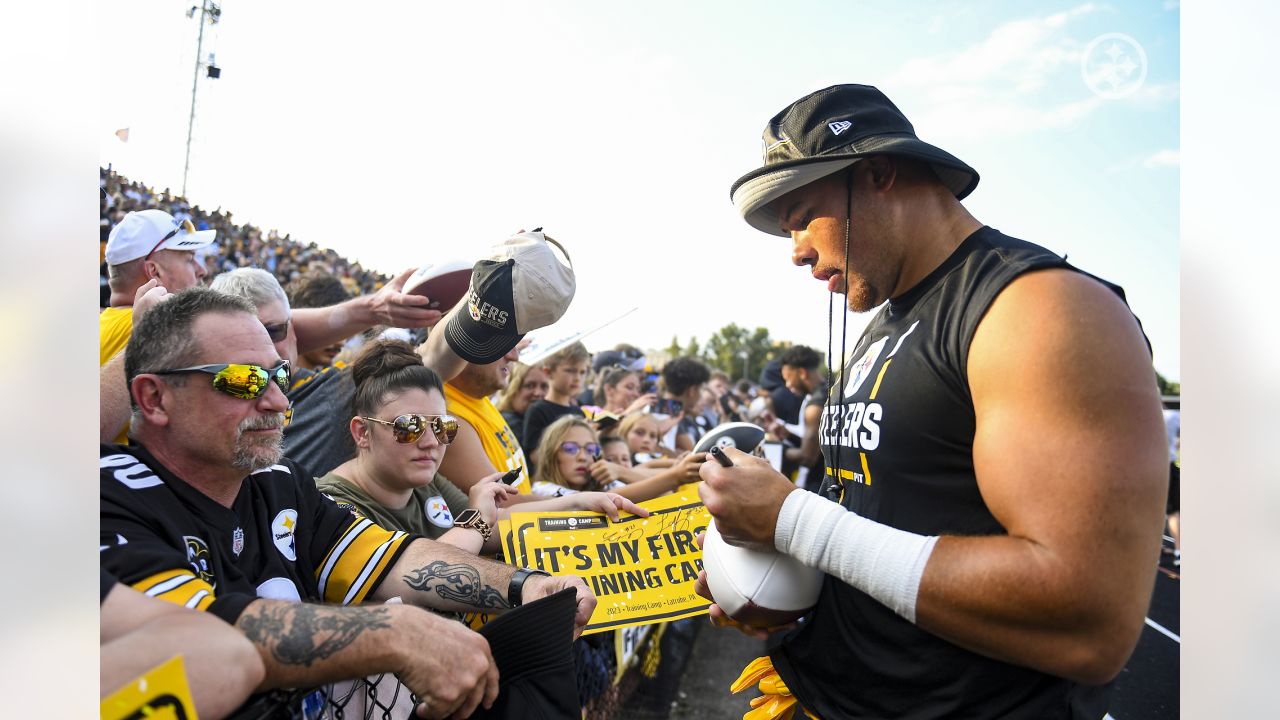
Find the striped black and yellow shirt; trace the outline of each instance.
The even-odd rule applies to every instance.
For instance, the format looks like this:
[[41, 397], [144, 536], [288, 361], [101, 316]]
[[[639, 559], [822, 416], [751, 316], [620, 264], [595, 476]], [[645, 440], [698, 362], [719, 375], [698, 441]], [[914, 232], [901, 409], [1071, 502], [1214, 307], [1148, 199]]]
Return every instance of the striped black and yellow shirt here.
[[248, 604], [258, 598], [348, 604], [364, 602], [416, 535], [387, 530], [342, 508], [320, 493], [310, 475], [290, 459], [247, 476], [231, 508], [222, 506], [171, 473], [140, 445], [128, 446], [102, 445], [100, 456], [101, 513], [100, 520], [100, 559], [103, 568], [137, 591], [181, 605], [213, 612], [233, 624]]

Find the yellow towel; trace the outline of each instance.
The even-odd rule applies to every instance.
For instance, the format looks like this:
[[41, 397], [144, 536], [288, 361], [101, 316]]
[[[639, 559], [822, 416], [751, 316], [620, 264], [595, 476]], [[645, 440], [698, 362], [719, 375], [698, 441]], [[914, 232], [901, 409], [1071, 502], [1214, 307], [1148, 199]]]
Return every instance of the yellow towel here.
[[798, 709], [810, 720], [820, 720], [817, 716], [800, 706], [772, 665], [768, 655], [757, 658], [747, 665], [738, 678], [730, 687], [731, 692], [735, 694], [756, 684], [764, 695], [751, 700], [752, 709], [743, 715], [743, 720], [793, 720]]

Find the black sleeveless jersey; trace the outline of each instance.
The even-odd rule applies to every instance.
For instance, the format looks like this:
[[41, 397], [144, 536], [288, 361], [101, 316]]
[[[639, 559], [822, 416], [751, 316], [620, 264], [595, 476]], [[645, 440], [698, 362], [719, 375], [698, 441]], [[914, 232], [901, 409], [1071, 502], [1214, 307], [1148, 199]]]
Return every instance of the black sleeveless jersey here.
[[[1014, 279], [1026, 272], [1050, 268], [1075, 269], [1046, 249], [983, 227], [967, 238], [948, 259], [913, 288], [885, 305], [860, 337], [843, 371], [843, 388], [832, 388], [843, 400], [825, 408], [820, 433], [825, 465], [821, 493], [864, 517], [897, 528], [924, 535], [986, 535], [1006, 533], [986, 506], [977, 487], [972, 458], [975, 416], [966, 373], [968, 351], [974, 332], [995, 297]], [[804, 707], [826, 718], [1101, 718], [1105, 711], [1106, 691], [978, 655], [921, 630], [863, 592], [828, 575], [816, 610], [771, 653], [776, 668]], [[1121, 296], [1120, 287], [1104, 283]]]

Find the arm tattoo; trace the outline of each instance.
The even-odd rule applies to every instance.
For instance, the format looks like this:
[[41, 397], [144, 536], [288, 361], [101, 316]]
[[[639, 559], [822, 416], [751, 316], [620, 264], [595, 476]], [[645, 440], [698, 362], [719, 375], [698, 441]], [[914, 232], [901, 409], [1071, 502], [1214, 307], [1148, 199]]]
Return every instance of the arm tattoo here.
[[437, 560], [422, 568], [414, 570], [403, 576], [404, 581], [412, 588], [425, 592], [435, 591], [437, 595], [443, 599], [453, 601], [479, 609], [506, 609], [510, 607], [504, 594], [493, 588], [483, 584], [479, 573], [474, 567], [464, 564], [450, 564], [442, 560]]
[[391, 628], [389, 614], [385, 608], [327, 608], [306, 604], [277, 605], [270, 604], [255, 615], [243, 618], [240, 625], [247, 638], [257, 644], [269, 648], [274, 658], [282, 664], [310, 667], [314, 662], [328, 658], [351, 644], [363, 631]]

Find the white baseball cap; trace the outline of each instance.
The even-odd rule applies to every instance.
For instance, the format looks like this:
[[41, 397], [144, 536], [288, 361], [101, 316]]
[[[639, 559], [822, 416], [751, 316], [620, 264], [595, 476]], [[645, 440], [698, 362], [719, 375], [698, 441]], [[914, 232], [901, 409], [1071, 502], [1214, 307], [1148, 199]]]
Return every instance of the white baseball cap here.
[[[516, 346], [527, 332], [553, 324], [563, 316], [575, 294], [576, 280], [568, 254], [558, 242], [542, 233], [540, 228], [530, 232], [523, 232], [509, 238], [492, 249], [487, 257], [477, 262], [473, 269], [469, 291], [460, 302], [466, 304], [466, 311], [454, 314], [445, 328], [445, 339], [456, 354], [473, 364], [489, 364], [499, 359]], [[552, 246], [559, 250], [564, 259], [560, 260]]]
[[180, 221], [162, 210], [151, 209], [128, 213], [110, 232], [105, 253], [107, 264], [114, 266], [148, 256], [162, 249], [192, 251], [205, 247], [215, 240], [216, 230], [196, 231], [190, 220]]

